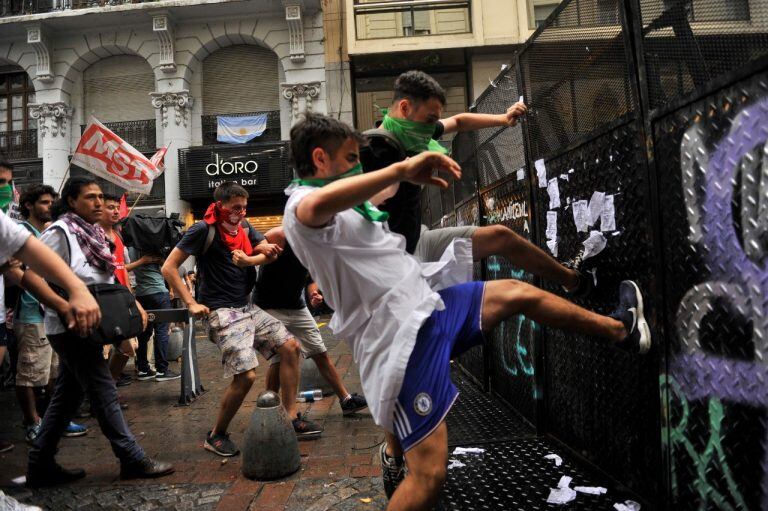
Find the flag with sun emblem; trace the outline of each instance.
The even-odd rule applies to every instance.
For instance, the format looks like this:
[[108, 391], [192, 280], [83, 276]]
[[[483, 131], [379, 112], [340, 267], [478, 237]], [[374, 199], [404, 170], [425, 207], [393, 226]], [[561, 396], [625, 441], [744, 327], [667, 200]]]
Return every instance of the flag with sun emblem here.
[[267, 125], [267, 113], [250, 116], [217, 116], [217, 140], [220, 142], [234, 144], [243, 144], [263, 134]]

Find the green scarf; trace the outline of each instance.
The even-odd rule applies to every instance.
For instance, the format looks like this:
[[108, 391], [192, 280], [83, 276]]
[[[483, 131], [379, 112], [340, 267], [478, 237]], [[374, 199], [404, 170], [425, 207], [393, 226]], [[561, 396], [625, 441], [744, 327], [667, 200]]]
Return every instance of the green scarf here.
[[[296, 179], [292, 182], [301, 185], [316, 187], [322, 187], [330, 183], [340, 179], [362, 174], [363, 172], [362, 165], [359, 163], [348, 171], [340, 175], [329, 178], [318, 178]], [[370, 222], [383, 222], [387, 220], [390, 215], [386, 212], [381, 211], [368, 201], [365, 202], [352, 208]]]
[[381, 126], [388, 131], [394, 134], [401, 143], [408, 154], [416, 154], [427, 151], [436, 151], [442, 154], [448, 154], [448, 149], [432, 138], [435, 131], [435, 124], [412, 121], [405, 119], [390, 117], [384, 108], [383, 111], [385, 115]]
[[7, 213], [11, 204], [13, 200], [13, 187], [10, 183], [0, 187], [0, 209], [5, 213]]

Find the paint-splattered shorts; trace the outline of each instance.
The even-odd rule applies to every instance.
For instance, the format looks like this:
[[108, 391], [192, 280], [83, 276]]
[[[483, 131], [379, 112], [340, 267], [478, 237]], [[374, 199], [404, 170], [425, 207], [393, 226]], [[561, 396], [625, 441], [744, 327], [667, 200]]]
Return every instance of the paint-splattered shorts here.
[[250, 305], [242, 308], [220, 308], [210, 312], [207, 318], [207, 322], [209, 337], [220, 349], [226, 378], [258, 367], [257, 350], [268, 360], [276, 354], [280, 346], [293, 337], [282, 323], [256, 306]]

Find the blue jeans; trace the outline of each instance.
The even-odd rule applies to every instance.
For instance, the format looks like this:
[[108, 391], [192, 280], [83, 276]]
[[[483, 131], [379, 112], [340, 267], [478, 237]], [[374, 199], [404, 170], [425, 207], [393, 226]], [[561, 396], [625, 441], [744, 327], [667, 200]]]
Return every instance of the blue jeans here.
[[129, 429], [119, 405], [116, 387], [101, 348], [92, 345], [72, 333], [48, 335], [50, 343], [58, 354], [60, 359], [59, 372], [51, 399], [42, 421], [41, 430], [29, 454], [29, 464], [46, 465], [53, 460], [60, 438], [76, 412], [83, 399], [85, 393], [88, 397], [101, 430], [110, 442], [113, 451], [122, 464], [139, 462], [146, 455], [136, 441]]
[[[169, 323], [150, 323], [146, 330], [138, 336], [137, 365], [139, 371], [147, 371], [149, 367], [147, 356], [147, 352], [148, 342], [154, 327], [154, 352], [155, 368], [158, 373], [165, 373], [168, 367], [168, 362], [166, 357], [169, 338]], [[170, 296], [168, 292], [164, 293], [158, 293], [135, 297], [145, 310], [156, 309], [171, 309]]]

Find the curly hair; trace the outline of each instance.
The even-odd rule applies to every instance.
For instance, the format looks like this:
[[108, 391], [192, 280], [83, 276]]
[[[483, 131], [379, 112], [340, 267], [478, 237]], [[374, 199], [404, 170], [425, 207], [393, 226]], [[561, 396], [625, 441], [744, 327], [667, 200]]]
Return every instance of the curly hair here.
[[19, 207], [21, 215], [25, 218], [29, 218], [31, 212], [26, 206], [27, 202], [33, 205], [44, 195], [50, 195], [54, 201], [58, 196], [58, 195], [52, 186], [39, 184], [37, 185], [33, 185], [24, 190], [19, 199]]

